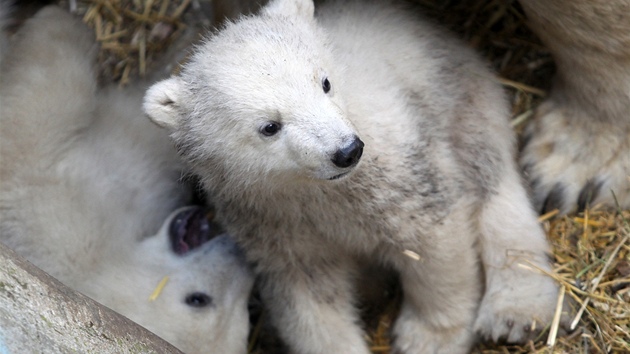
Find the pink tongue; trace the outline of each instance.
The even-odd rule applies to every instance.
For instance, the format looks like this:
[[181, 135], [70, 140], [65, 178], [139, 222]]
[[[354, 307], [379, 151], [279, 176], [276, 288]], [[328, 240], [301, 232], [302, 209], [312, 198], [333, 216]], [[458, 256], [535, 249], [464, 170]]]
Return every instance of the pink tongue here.
[[182, 211], [173, 219], [169, 228], [169, 234], [171, 241], [171, 245], [174, 252], [179, 255], [183, 255], [211, 240], [218, 235], [224, 232], [220, 225], [209, 220], [208, 215], [209, 211], [201, 207], [197, 207]]

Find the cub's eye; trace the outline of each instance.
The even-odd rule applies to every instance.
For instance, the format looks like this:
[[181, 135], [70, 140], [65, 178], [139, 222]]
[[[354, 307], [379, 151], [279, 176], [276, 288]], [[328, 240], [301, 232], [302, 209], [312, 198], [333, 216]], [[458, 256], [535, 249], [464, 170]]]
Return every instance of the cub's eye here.
[[329, 82], [328, 78], [324, 78], [322, 82], [322, 86], [324, 93], [328, 93], [330, 91], [331, 87], [330, 80]]
[[281, 128], [281, 124], [277, 122], [268, 122], [262, 126], [260, 131], [263, 135], [267, 136], [271, 136], [276, 134]]
[[195, 292], [190, 294], [186, 296], [185, 301], [186, 304], [192, 307], [199, 308], [205, 307], [211, 305], [212, 303], [212, 298], [206, 294], [204, 293], [199, 292]]

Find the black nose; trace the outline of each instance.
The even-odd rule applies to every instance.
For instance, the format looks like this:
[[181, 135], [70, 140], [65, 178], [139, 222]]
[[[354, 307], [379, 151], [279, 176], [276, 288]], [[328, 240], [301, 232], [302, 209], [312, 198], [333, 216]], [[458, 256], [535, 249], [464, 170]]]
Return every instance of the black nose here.
[[352, 142], [347, 146], [342, 148], [335, 153], [331, 161], [337, 166], [341, 168], [345, 168], [350, 167], [356, 165], [361, 157], [364, 145], [364, 144], [359, 138], [355, 136]]

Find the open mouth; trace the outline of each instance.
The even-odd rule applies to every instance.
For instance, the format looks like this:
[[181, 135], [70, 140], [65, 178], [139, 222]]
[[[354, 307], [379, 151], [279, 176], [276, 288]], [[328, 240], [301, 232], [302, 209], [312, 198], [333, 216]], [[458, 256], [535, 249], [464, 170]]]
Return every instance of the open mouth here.
[[212, 214], [208, 209], [200, 207], [188, 208], [178, 213], [172, 220], [169, 227], [169, 235], [173, 251], [179, 255], [183, 255], [199, 247], [205, 243], [211, 240], [215, 237], [225, 232], [220, 225], [212, 221]]

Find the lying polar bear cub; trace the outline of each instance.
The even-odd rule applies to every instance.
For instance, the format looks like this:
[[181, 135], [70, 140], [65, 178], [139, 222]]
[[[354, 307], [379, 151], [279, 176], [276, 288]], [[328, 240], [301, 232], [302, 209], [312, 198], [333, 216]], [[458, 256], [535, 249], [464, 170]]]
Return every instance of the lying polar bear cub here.
[[522, 342], [530, 335], [533, 321], [541, 330], [553, 315], [558, 290], [552, 279], [532, 270], [535, 266], [549, 271], [548, 244], [527, 197], [514, 161], [514, 135], [508, 123], [509, 112], [500, 87], [477, 57], [454, 39], [401, 8], [385, 2], [327, 1], [316, 10], [310, 0], [275, 0], [255, 15], [243, 17], [207, 38], [178, 75], [154, 85], [145, 95], [145, 110], [154, 122], [167, 129], [184, 159], [202, 179], [218, 210], [218, 217], [243, 248], [261, 280], [261, 294], [270, 307], [270, 317], [294, 353], [368, 353], [353, 303], [357, 259], [379, 260], [399, 271], [405, 299], [393, 330], [394, 351], [401, 353], [466, 353], [479, 335]]
[[[217, 348], [222, 352], [245, 353], [249, 324], [246, 302], [254, 280], [235, 244], [198, 207], [177, 209], [189, 200], [189, 191], [178, 183], [183, 169], [174, 151], [162, 132], [145, 119], [141, 110], [143, 90], [139, 87], [120, 92], [115, 89], [97, 89], [94, 65], [95, 46], [90, 32], [70, 15], [55, 7], [48, 7], [26, 22], [13, 39], [0, 71], [0, 240], [35, 264], [71, 287], [114, 309], [159, 335], [187, 353], [206, 353]], [[165, 276], [166, 284], [153, 301], [148, 299]]]

